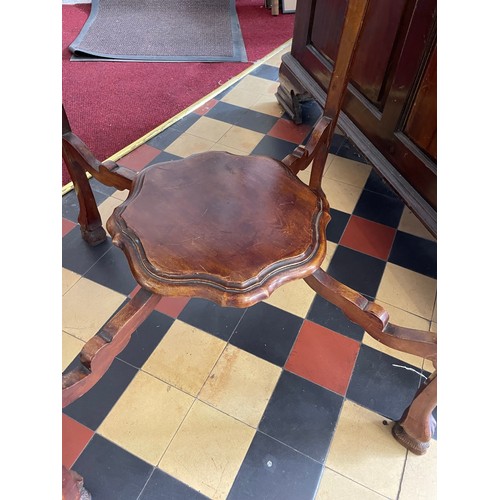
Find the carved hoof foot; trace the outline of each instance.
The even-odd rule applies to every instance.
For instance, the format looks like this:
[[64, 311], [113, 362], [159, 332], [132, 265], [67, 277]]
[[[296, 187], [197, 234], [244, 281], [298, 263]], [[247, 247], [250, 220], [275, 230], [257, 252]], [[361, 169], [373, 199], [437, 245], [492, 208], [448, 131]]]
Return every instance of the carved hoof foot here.
[[98, 245], [106, 240], [106, 233], [103, 227], [99, 226], [98, 228], [91, 230], [80, 227], [82, 237], [89, 245], [94, 246]]
[[427, 451], [430, 446], [430, 442], [422, 442], [415, 439], [410, 436], [397, 421], [392, 428], [392, 433], [395, 439], [403, 446], [411, 452], [417, 455], [424, 455]]

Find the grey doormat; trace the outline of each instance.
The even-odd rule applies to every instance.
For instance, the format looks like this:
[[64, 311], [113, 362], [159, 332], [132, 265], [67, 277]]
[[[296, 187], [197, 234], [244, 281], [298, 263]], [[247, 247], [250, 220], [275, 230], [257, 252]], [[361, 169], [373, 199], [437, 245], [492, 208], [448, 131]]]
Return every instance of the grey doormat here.
[[235, 0], [92, 0], [91, 12], [79, 35], [69, 47], [73, 54], [72, 61], [105, 61], [186, 62], [247, 61], [246, 52], [236, 11]]

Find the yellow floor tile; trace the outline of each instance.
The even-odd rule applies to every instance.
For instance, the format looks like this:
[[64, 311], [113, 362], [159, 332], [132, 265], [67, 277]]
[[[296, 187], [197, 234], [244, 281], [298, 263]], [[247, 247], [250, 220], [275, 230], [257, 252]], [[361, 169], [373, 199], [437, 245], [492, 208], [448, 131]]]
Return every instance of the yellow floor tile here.
[[376, 297], [376, 299], [387, 303], [426, 319], [431, 319], [436, 296], [437, 286], [436, 279], [431, 278], [391, 263], [387, 263]]
[[[312, 288], [302, 279], [293, 281], [281, 286], [273, 292], [269, 298], [263, 301], [274, 306], [303, 318], [305, 318], [316, 295]], [[327, 249], [325, 258], [321, 266], [323, 270], [326, 270], [332, 258], [337, 245], [327, 241]]]
[[275, 96], [266, 94], [267, 95], [261, 95], [255, 103], [255, 104], [250, 107], [252, 110], [279, 118], [283, 115], [284, 111], [282, 107], [278, 103]]
[[219, 144], [230, 147], [243, 152], [249, 155], [265, 135], [251, 130], [236, 126], [232, 126], [229, 130], [218, 142]]
[[62, 370], [63, 372], [78, 354], [79, 354], [85, 343], [82, 341], [70, 335], [63, 331], [62, 334]]
[[260, 94], [261, 95], [265, 95], [274, 96], [276, 92], [280, 82], [258, 77], [253, 75], [248, 75], [239, 82], [235, 88], [237, 89], [244, 90], [254, 95]]
[[233, 346], [228, 345], [213, 370], [199, 394], [199, 399], [234, 417], [255, 428], [257, 427], [281, 373], [281, 369], [277, 366]]
[[340, 181], [357, 187], [363, 189], [370, 174], [371, 170], [371, 166], [349, 159], [333, 155], [328, 155], [331, 157], [327, 162], [324, 177], [330, 179]]
[[248, 154], [242, 151], [237, 150], [237, 149], [226, 146], [222, 144], [217, 143], [212, 146], [210, 150], [213, 151], [224, 151], [232, 154], [239, 155], [247, 156]]
[[333, 499], [338, 500], [382, 500], [386, 498], [371, 490], [325, 467], [315, 500], [329, 500]]
[[120, 199], [110, 196], [103, 202], [98, 206], [99, 212], [101, 217], [102, 223], [107, 235], [110, 236], [109, 232], [108, 232], [106, 227], [106, 223], [116, 207], [122, 204], [122, 202]]
[[102, 327], [124, 301], [126, 297], [121, 294], [83, 277], [62, 297], [62, 326], [64, 331], [86, 342], [88, 340], [99, 331], [100, 327]]
[[413, 213], [409, 208], [405, 206], [399, 224], [398, 229], [416, 236], [422, 237], [431, 240], [436, 240], [434, 238], [420, 221]]
[[191, 135], [214, 142], [216, 142], [230, 129], [232, 125], [221, 121], [213, 119], [208, 117], [202, 116], [189, 128], [186, 132]]
[[409, 452], [404, 472], [399, 500], [432, 500], [437, 498], [437, 442], [433, 440], [430, 447], [424, 456], [418, 456]]
[[194, 154], [201, 153], [209, 150], [214, 145], [214, 141], [210, 141], [196, 136], [184, 133], [167, 147], [164, 151], [175, 155], [184, 158]]
[[157, 465], [168, 445], [172, 439], [193, 403], [194, 398], [179, 390], [143, 372], [138, 372], [130, 384], [97, 430], [99, 434], [153, 465]]
[[222, 499], [226, 498], [242, 462], [254, 436], [255, 430], [243, 423], [215, 409], [200, 401], [196, 401], [178, 431], [160, 462], [159, 467], [166, 472], [212, 499]]
[[[381, 301], [377, 301], [375, 302], [385, 309], [389, 314], [389, 322], [398, 326], [417, 329], [425, 331], [429, 331], [430, 321], [425, 319]], [[389, 355], [397, 358], [421, 369], [425, 360], [420, 357], [395, 350], [379, 342], [365, 332], [363, 338], [363, 343]]]
[[177, 319], [144, 365], [142, 370], [194, 396], [198, 394], [226, 345], [226, 343], [216, 337], [204, 332]]
[[242, 87], [240, 87], [241, 83], [240, 83], [220, 99], [223, 102], [245, 108], [249, 108], [257, 102], [259, 95]]
[[128, 196], [129, 192], [129, 190], [117, 190], [113, 192], [111, 196], [122, 201], [125, 201]]
[[62, 268], [62, 294], [64, 295], [72, 286], [76, 284], [76, 283], [81, 277], [82, 276], [72, 271]]
[[347, 213], [352, 213], [362, 193], [362, 188], [357, 187], [350, 184], [329, 178], [323, 176], [322, 187], [324, 192], [330, 205], [330, 207]]
[[400, 482], [405, 462], [406, 450], [393, 437], [388, 426], [383, 425], [381, 416], [346, 400], [343, 406], [337, 426], [325, 464], [329, 468], [378, 493], [394, 500], [397, 496]]
[[291, 42], [290, 40], [284, 47], [283, 49], [273, 56], [265, 61], [265, 64], [276, 67], [280, 67], [282, 60], [282, 56], [288, 52], [290, 52]]

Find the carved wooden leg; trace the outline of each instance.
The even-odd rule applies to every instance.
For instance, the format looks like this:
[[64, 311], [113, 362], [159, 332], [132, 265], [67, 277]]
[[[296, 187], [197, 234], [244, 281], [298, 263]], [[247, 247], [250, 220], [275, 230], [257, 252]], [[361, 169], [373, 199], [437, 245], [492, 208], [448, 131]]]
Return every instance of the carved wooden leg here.
[[131, 301], [119, 311], [102, 327], [100, 331], [85, 344], [80, 354], [80, 364], [75, 368], [63, 372], [62, 383], [63, 408], [84, 394], [97, 383], [107, 370], [115, 358], [127, 345], [132, 334], [149, 315], [162, 297], [141, 288]]
[[[80, 364], [75, 368], [70, 369], [63, 373], [62, 382], [62, 406], [65, 407], [83, 395], [97, 383], [105, 373], [115, 358], [127, 345], [133, 333], [151, 313], [161, 297], [141, 288], [131, 301], [119, 311], [102, 327], [100, 331], [85, 344], [80, 354]], [[63, 495], [63, 500], [90, 500], [91, 496], [83, 487], [83, 478], [78, 474], [63, 467], [62, 485]]]
[[437, 404], [437, 372], [434, 373], [421, 388], [411, 404], [404, 413], [401, 419], [394, 426], [392, 430], [393, 436], [404, 446], [409, 450], [417, 455], [421, 455], [425, 453], [429, 447], [432, 436], [436, 426], [436, 422], [432, 413]]
[[74, 185], [78, 200], [80, 209], [78, 219], [82, 236], [85, 241], [93, 246], [97, 245], [106, 240], [106, 233], [102, 225], [102, 221], [98, 210], [94, 195], [90, 186], [89, 180], [84, 169], [77, 162], [67, 158], [65, 162], [69, 173]]
[[[382, 307], [368, 300], [357, 292], [337, 281], [320, 268], [312, 275], [304, 279], [309, 286], [328, 301], [340, 308], [349, 319], [364, 328], [367, 333], [385, 345], [398, 350], [432, 360], [433, 364], [437, 368], [437, 339], [435, 333], [396, 326], [388, 322], [389, 315]], [[421, 388], [399, 422], [395, 424], [393, 434], [400, 443], [414, 453], [423, 454], [427, 450], [434, 430], [435, 422], [431, 414], [437, 403], [436, 376], [428, 380], [426, 384]]]

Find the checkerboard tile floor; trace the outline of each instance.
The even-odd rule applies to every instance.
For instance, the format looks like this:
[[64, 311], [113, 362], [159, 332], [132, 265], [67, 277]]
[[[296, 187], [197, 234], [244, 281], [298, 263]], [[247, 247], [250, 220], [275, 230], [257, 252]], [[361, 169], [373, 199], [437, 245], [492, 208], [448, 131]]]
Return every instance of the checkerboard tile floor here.
[[[302, 280], [280, 287], [269, 299], [248, 309], [222, 308], [203, 299], [163, 298], [98, 384], [62, 412], [63, 464], [81, 474], [94, 500], [157, 499], [370, 499], [430, 499], [436, 496], [437, 435], [426, 455], [418, 457], [409, 453], [391, 437], [390, 424], [400, 417], [421, 382], [432, 370], [430, 362], [383, 347], [345, 317], [338, 309], [315, 294]], [[376, 173], [345, 136], [338, 130], [331, 148], [323, 185], [331, 206], [327, 257], [322, 266], [329, 274], [386, 308], [395, 324], [436, 331], [436, 241]], [[117, 162], [137, 171], [152, 163], [175, 159], [206, 150], [223, 150], [239, 154], [269, 155], [280, 160], [306, 139], [321, 110], [313, 102], [305, 105], [303, 125], [294, 125], [275, 100], [280, 59], [278, 55]], [[73, 363], [84, 343], [138, 290], [123, 254], [109, 240], [93, 249], [82, 241], [77, 223], [78, 207], [73, 190], [62, 198], [63, 370]], [[127, 194], [92, 181], [104, 221]], [[299, 175], [307, 181], [307, 170]]]

